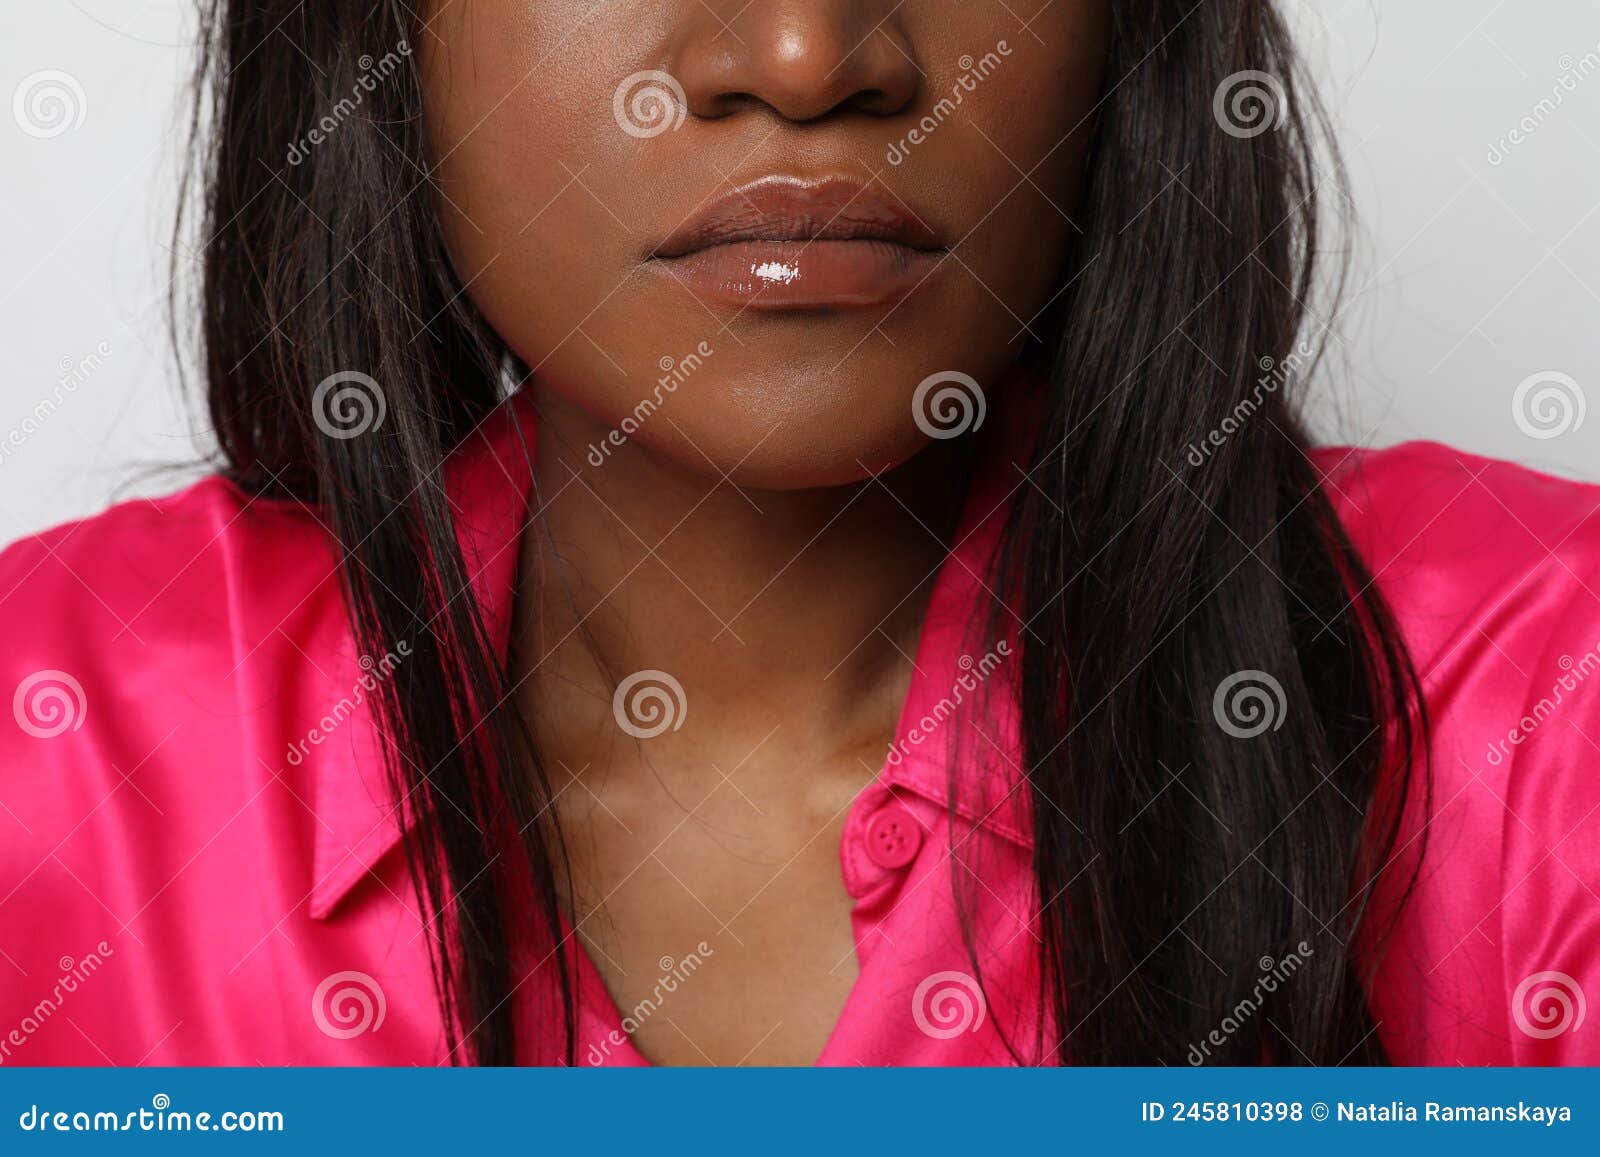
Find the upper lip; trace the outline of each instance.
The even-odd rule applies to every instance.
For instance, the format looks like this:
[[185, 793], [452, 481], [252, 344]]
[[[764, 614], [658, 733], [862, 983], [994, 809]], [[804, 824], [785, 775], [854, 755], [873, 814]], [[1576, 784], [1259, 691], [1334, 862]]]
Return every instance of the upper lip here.
[[710, 201], [651, 250], [651, 256], [671, 258], [714, 246], [751, 241], [882, 240], [928, 251], [943, 247], [935, 231], [895, 197], [878, 185], [849, 177], [830, 177], [818, 181], [777, 175], [750, 182]]

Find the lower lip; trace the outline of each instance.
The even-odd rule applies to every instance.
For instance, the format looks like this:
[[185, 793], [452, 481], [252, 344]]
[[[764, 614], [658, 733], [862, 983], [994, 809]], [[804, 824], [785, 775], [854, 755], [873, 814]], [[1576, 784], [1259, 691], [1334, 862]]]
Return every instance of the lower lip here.
[[763, 242], [753, 241], [714, 246], [677, 257], [655, 259], [655, 263], [705, 301], [745, 309], [770, 311], [872, 307], [896, 302], [914, 291], [938, 266], [940, 254], [877, 239]]

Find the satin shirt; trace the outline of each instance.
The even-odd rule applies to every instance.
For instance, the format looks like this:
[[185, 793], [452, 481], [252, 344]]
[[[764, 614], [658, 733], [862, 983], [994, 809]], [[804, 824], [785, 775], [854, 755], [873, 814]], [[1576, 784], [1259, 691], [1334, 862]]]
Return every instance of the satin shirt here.
[[[347, 625], [333, 547], [313, 509], [249, 496], [215, 476], [161, 501], [136, 501], [16, 543], [0, 555], [0, 690], [12, 709], [0, 717], [0, 1064], [426, 1065], [448, 1059], [416, 902], [368, 708], [374, 686], [408, 660], [404, 651], [358, 656]], [[1392, 1059], [1413, 1064], [1600, 1063], [1600, 1025], [1584, 1020], [1600, 988], [1600, 490], [1431, 444], [1380, 450], [1322, 449], [1314, 458], [1335, 506], [1395, 613], [1420, 674], [1433, 724], [1432, 809], [1408, 819], [1408, 844], [1427, 828], [1426, 861], [1379, 973], [1371, 1004]], [[981, 468], [922, 628], [913, 681], [881, 775], [856, 798], [844, 826], [838, 861], [852, 910], [859, 974], [819, 1064], [1010, 1064], [998, 1026], [1027, 1026], [1037, 969], [1026, 792], [1017, 791], [1015, 727], [1006, 710], [975, 692], [1011, 656], [971, 651], [966, 631], [1016, 478], [1004, 433], [986, 434]], [[501, 647], [508, 637], [517, 556], [530, 496], [531, 407], [513, 398], [455, 452], [445, 474], [478, 597]], [[643, 1065], [628, 1031], [669, 1008], [681, 985], [716, 984], [716, 945], [695, 935], [661, 966], [651, 998], [619, 1010], [586, 955], [577, 953], [579, 1063]], [[983, 986], [977, 984], [956, 923], [950, 855], [957, 844], [983, 867], [976, 899]], [[951, 816], [947, 772], [956, 719], [981, 702], [993, 756], [964, 776]], [[1263, 979], [1294, 971], [1289, 957], [1262, 961]]]

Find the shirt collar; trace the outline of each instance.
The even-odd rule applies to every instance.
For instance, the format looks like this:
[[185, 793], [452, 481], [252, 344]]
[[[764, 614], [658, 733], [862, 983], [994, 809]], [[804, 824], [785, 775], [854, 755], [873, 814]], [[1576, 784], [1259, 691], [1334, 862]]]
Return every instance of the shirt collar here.
[[[343, 898], [397, 846], [404, 831], [385, 772], [383, 741], [362, 691], [383, 675], [384, 656], [357, 657], [346, 626], [334, 685], [343, 695], [362, 698], [337, 738], [313, 753], [316, 825], [310, 915], [326, 919]], [[456, 523], [458, 539], [488, 636], [503, 663], [508, 649], [521, 539], [528, 517], [532, 483], [533, 406], [525, 391], [495, 409], [452, 453], [443, 470], [444, 489]], [[403, 665], [404, 655], [388, 657]]]
[[[992, 421], [978, 432], [977, 467], [949, 554], [936, 577], [917, 648], [914, 675], [882, 776], [883, 783], [917, 794], [1026, 848], [1032, 844], [1028, 794], [1022, 769], [1015, 692], [1019, 663], [1015, 614], [1000, 612], [1005, 635], [990, 632], [992, 565], [1009, 508], [1025, 477], [1041, 386], [1019, 372], [1001, 384]], [[497, 408], [452, 455], [444, 470], [445, 490], [458, 526], [458, 537], [490, 639], [504, 662], [510, 634], [520, 541], [528, 519], [532, 489], [533, 407], [525, 391]], [[316, 835], [311, 915], [322, 920], [398, 844], [403, 832], [386, 779], [381, 737], [367, 710], [352, 715], [349, 743], [320, 749], [315, 755]], [[349, 687], [374, 676], [346, 644], [341, 665]]]
[[976, 466], [949, 553], [936, 576], [918, 643], [912, 680], [881, 778], [886, 784], [914, 792], [946, 810], [1029, 849], [1032, 845], [1029, 792], [1023, 770], [1017, 692], [1021, 662], [1016, 638], [1022, 615], [1001, 601], [994, 584], [994, 564], [1010, 509], [1026, 478], [1044, 388], [1038, 380], [1018, 370], [993, 391], [991, 420], [977, 432]]

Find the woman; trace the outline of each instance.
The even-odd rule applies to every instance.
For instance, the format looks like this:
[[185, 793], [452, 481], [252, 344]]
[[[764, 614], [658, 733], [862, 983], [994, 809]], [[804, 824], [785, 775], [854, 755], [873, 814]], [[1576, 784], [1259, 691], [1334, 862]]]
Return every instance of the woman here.
[[1600, 1034], [1580, 1032], [1600, 938], [1600, 692], [1585, 682], [1599, 665], [1600, 493], [1435, 446], [1312, 450], [1293, 395], [1337, 317], [1309, 311], [1321, 205], [1337, 192], [1280, 16], [1267, 0], [1024, 0], [1006, 5], [870, 0], [368, 4], [213, 0], [204, 23], [200, 339], [221, 468], [207, 482], [15, 545], [0, 558], [15, 726], [3, 736], [6, 1061], [21, 1063], [1142, 1064], [1595, 1062]]

